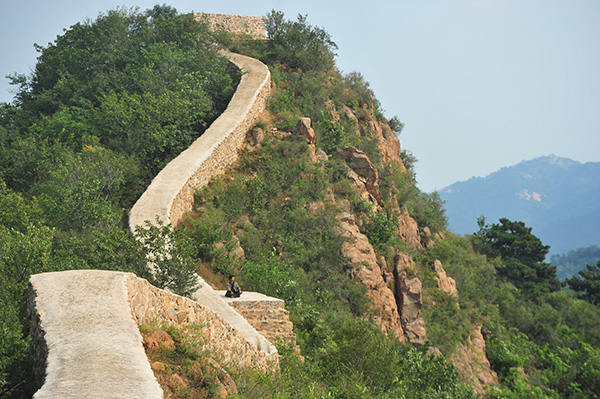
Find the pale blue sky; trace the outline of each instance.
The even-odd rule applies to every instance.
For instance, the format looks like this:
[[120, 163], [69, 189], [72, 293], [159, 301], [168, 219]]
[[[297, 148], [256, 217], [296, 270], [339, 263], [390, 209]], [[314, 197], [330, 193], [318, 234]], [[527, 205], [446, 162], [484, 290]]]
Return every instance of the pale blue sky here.
[[[299, 13], [308, 15], [310, 23], [325, 28], [339, 46], [337, 64], [344, 71], [360, 71], [370, 83], [388, 117], [396, 115], [407, 125], [400, 138], [403, 148], [410, 150], [418, 158], [417, 177], [421, 190], [430, 191], [473, 176], [484, 176], [504, 166], [551, 153], [584, 162], [600, 160], [600, 1], [592, 0], [533, 1], [527, 0], [494, 1], [490, 0], [438, 1], [357, 1], [217, 0], [199, 1], [175, 0], [167, 2], [181, 12], [197, 11], [245, 15], [264, 15], [273, 9], [282, 11], [292, 20]], [[0, 77], [16, 72], [29, 73], [35, 65], [37, 55], [32, 43], [45, 45], [73, 24], [120, 5], [137, 6], [144, 10], [164, 1], [96, 0], [0, 0]], [[11, 101], [7, 79], [0, 84], [0, 101]]]

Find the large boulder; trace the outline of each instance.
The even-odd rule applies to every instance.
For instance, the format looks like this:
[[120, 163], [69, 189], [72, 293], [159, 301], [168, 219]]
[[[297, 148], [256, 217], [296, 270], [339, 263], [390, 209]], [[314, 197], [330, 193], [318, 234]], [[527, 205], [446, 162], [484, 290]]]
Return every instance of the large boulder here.
[[448, 276], [443, 267], [441, 262], [437, 258], [434, 262], [434, 269], [436, 273], [437, 286], [439, 290], [445, 292], [454, 297], [458, 298], [458, 292], [456, 286], [456, 281], [452, 278]]
[[296, 125], [294, 133], [296, 135], [301, 135], [307, 138], [307, 144], [315, 144], [316, 140], [315, 133], [311, 126], [311, 119], [307, 117], [304, 117], [299, 119]]
[[397, 220], [398, 230], [398, 234], [402, 240], [406, 242], [410, 246], [419, 249], [423, 248], [420, 238], [420, 233], [419, 228], [416, 222], [410, 215], [406, 207], [402, 207], [398, 216]]
[[157, 350], [163, 348], [171, 350], [175, 348], [175, 343], [171, 335], [164, 331], [159, 329], [153, 331], [142, 334], [144, 348], [149, 351]]
[[396, 161], [400, 164], [402, 169], [405, 170], [404, 164], [400, 156], [401, 149], [401, 145], [398, 139], [387, 123], [383, 121], [379, 121], [376, 115], [375, 108], [373, 104], [368, 107], [365, 103], [359, 111], [363, 122], [367, 127], [367, 131], [370, 136], [377, 138], [378, 147], [382, 156], [384, 162]]

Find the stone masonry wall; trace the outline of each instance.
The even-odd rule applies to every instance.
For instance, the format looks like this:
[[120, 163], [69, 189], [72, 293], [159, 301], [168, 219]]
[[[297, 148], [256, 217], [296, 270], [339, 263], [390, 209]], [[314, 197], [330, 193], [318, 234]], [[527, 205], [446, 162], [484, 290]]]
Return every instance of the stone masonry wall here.
[[264, 20], [262, 17], [250, 16], [243, 16], [219, 14], [198, 13], [194, 13], [194, 17], [199, 21], [207, 24], [212, 31], [223, 30], [236, 34], [243, 35], [250, 35], [254, 40], [266, 39], [266, 34]]
[[296, 345], [296, 336], [293, 330], [293, 324], [289, 319], [289, 311], [285, 309], [284, 301], [276, 298], [268, 298], [256, 300], [244, 300], [234, 299], [227, 302], [237, 311], [260, 333], [266, 338], [273, 343], [279, 340], [291, 345]]
[[211, 310], [196, 302], [184, 297], [179, 296], [153, 286], [143, 279], [131, 275], [127, 283], [129, 300], [133, 317], [137, 324], [165, 323], [178, 326], [196, 324], [201, 326], [200, 333], [207, 349], [219, 356], [224, 363], [246, 367], [258, 367], [264, 370], [278, 366], [278, 352], [268, 354], [258, 349], [244, 338], [241, 334]]

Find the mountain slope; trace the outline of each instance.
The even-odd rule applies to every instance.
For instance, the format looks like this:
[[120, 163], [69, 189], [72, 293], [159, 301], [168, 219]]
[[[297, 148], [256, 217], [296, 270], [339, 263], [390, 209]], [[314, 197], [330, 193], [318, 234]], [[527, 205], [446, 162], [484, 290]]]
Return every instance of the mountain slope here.
[[525, 222], [544, 243], [551, 246], [551, 253], [561, 253], [576, 248], [600, 243], [600, 232], [596, 227], [600, 219], [600, 162], [581, 163], [567, 158], [552, 155], [521, 162], [513, 166], [504, 168], [485, 177], [476, 177], [466, 181], [455, 183], [439, 191], [441, 198], [445, 200], [450, 229], [459, 234], [470, 234], [477, 230], [477, 218], [483, 214], [489, 222], [495, 222], [501, 217]]

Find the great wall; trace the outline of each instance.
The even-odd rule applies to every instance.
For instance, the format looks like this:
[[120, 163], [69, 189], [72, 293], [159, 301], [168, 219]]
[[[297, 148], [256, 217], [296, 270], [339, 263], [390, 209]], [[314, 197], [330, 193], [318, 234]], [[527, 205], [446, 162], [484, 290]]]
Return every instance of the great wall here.
[[[283, 301], [257, 293], [245, 292], [241, 299], [225, 299], [223, 293], [216, 291], [198, 275], [199, 288], [190, 300], [152, 286], [147, 281], [128, 273], [93, 270], [76, 270], [38, 274], [31, 277], [28, 310], [32, 317], [31, 330], [35, 375], [40, 388], [33, 398], [163, 398], [163, 393], [154, 376], [145, 354], [138, 325], [157, 322], [176, 325], [195, 324], [201, 326], [207, 349], [212, 351], [224, 362], [267, 369], [278, 366], [278, 353], [271, 341], [278, 339], [294, 344], [296, 339]], [[249, 130], [256, 122], [258, 116], [265, 108], [271, 82], [268, 68], [257, 60], [237, 54], [222, 53], [242, 71], [242, 78], [227, 108], [202, 136], [170, 163], [158, 174], [130, 212], [130, 228], [134, 233], [135, 227], [158, 218], [164, 223], [176, 225], [192, 207], [194, 192], [233, 164]], [[260, 18], [194, 13], [195, 18], [206, 23], [212, 29], [224, 29], [258, 39], [265, 39], [264, 21]]]

